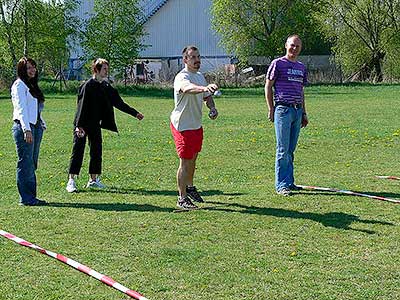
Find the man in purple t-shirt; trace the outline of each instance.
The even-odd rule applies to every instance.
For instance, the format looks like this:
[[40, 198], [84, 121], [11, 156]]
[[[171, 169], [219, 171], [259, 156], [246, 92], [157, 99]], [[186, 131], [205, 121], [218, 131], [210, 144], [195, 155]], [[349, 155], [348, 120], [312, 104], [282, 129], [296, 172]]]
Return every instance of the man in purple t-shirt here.
[[303, 89], [307, 82], [307, 72], [305, 66], [296, 60], [301, 51], [302, 43], [298, 35], [292, 35], [287, 38], [285, 46], [286, 50], [286, 55], [277, 59], [273, 60], [269, 67], [266, 75], [265, 94], [267, 104], [269, 109], [268, 116], [269, 120], [274, 123], [275, 127], [276, 141], [275, 186], [277, 193], [286, 196], [290, 195], [292, 190], [296, 190], [300, 189], [294, 183], [294, 167], [293, 163], [295, 150], [299, 136], [300, 128], [307, 126], [308, 122], [305, 105], [304, 94]]

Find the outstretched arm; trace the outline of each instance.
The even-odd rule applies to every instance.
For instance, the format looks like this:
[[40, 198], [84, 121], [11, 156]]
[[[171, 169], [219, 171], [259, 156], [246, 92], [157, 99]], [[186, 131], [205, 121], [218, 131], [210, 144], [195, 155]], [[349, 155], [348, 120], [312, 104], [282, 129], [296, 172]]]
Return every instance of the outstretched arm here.
[[116, 108], [135, 117], [139, 120], [141, 120], [144, 118], [143, 114], [139, 113], [137, 110], [125, 103], [119, 94], [118, 91], [111, 86], [108, 86], [107, 88], [111, 99], [112, 105]]
[[208, 92], [212, 94], [217, 90], [218, 90], [218, 86], [215, 84], [210, 84], [206, 86], [202, 86], [194, 84], [195, 83], [191, 83], [181, 88], [181, 92], [184, 93], [189, 93], [196, 94], [204, 92]]

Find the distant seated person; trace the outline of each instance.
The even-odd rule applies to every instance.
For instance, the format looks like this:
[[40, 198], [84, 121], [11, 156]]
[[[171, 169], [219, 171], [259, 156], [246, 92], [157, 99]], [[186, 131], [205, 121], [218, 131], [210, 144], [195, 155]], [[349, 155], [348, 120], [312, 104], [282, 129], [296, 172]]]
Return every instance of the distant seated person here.
[[75, 180], [80, 172], [83, 160], [86, 141], [88, 138], [90, 151], [89, 174], [89, 180], [86, 186], [88, 188], [106, 188], [100, 180], [100, 175], [102, 172], [102, 137], [101, 128], [113, 131], [118, 132], [115, 120], [114, 111], [114, 107], [140, 120], [145, 117], [135, 109], [131, 107], [122, 100], [117, 90], [112, 87], [107, 81], [109, 68], [109, 64], [107, 60], [100, 58], [93, 61], [92, 66], [93, 77], [86, 81], [79, 89], [77, 104], [77, 110], [75, 116], [74, 123], [73, 146], [69, 169], [69, 179], [66, 188], [69, 193], [77, 192], [77, 188]]

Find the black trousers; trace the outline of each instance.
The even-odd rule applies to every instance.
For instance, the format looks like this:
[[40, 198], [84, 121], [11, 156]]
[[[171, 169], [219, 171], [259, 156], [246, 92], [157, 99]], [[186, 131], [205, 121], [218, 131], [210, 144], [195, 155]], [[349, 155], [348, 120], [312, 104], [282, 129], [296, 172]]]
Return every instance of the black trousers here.
[[90, 152], [89, 174], [101, 174], [102, 164], [102, 136], [100, 126], [95, 128], [91, 128], [85, 129], [85, 133], [86, 133], [84, 137], [78, 137], [75, 131], [74, 131], [72, 152], [70, 161], [69, 174], [75, 174], [79, 175], [82, 166], [85, 148], [86, 143], [86, 139], [88, 139]]

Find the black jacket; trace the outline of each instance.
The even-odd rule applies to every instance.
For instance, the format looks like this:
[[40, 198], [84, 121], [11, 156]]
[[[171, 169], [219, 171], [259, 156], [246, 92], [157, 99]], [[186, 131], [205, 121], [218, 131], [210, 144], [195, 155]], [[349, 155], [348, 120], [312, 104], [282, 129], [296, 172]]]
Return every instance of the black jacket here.
[[107, 81], [100, 82], [92, 78], [91, 78], [80, 86], [78, 94], [77, 105], [77, 110], [75, 116], [74, 123], [74, 127], [91, 128], [100, 126], [101, 128], [110, 130], [116, 132], [118, 132], [115, 120], [114, 107], [126, 113], [136, 117], [138, 113], [138, 111], [131, 107], [122, 100], [117, 90], [112, 87]]

